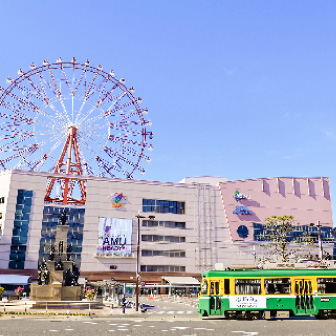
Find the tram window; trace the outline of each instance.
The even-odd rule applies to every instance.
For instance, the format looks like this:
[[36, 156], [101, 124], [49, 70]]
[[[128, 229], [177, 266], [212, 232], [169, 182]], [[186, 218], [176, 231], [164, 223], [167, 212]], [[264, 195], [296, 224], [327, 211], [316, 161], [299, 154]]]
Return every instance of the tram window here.
[[230, 294], [230, 283], [229, 279], [224, 279], [224, 290], [225, 294]]
[[218, 295], [219, 295], [219, 282], [216, 282], [215, 285], [215, 294]]
[[214, 292], [214, 282], [211, 282], [211, 287], [210, 294], [212, 295], [216, 294]]
[[290, 279], [288, 278], [277, 278], [273, 279], [265, 279], [265, 294], [290, 294], [291, 292], [291, 286]]
[[318, 293], [322, 294], [329, 293], [336, 293], [336, 278], [319, 278], [317, 279], [318, 289]]
[[235, 293], [241, 295], [256, 295], [261, 293], [261, 279], [235, 279]]
[[204, 280], [202, 285], [201, 294], [203, 295], [207, 295], [208, 293], [207, 294], [208, 290], [208, 281], [206, 280]]

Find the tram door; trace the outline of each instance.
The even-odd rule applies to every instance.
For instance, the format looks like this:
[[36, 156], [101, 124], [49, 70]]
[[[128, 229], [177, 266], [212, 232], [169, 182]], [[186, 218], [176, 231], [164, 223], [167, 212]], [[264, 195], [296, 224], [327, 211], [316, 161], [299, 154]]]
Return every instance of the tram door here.
[[218, 281], [211, 281], [210, 286], [210, 313], [216, 315], [220, 315], [221, 306], [220, 287], [220, 282]]
[[295, 302], [296, 308], [296, 312], [299, 316], [301, 314], [304, 315], [314, 313], [313, 291], [312, 290], [312, 282], [311, 280], [303, 279], [296, 279], [295, 282], [295, 291], [296, 297]]

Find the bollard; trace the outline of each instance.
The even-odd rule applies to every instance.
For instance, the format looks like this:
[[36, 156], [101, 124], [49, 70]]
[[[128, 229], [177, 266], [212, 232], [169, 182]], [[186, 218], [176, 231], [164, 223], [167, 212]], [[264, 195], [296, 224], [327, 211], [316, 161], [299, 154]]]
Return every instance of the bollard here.
[[125, 314], [125, 306], [123, 304], [122, 309], [122, 313]]
[[91, 316], [91, 304], [89, 302], [89, 316]]
[[25, 313], [27, 313], [27, 302], [25, 302]]
[[4, 307], [3, 311], [6, 312], [6, 308], [5, 303], [4, 301]]
[[67, 309], [67, 315], [69, 315], [69, 304], [68, 302]]
[[111, 315], [113, 311], [113, 303], [111, 303]]
[[46, 314], [48, 311], [48, 303], [46, 301]]

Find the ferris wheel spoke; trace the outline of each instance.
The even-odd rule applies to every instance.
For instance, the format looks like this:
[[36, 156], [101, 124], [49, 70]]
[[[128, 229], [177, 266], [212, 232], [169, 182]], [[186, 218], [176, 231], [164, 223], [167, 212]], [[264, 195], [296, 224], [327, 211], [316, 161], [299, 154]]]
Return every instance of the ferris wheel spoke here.
[[59, 100], [62, 106], [64, 114], [69, 122], [70, 122], [70, 120], [65, 106], [63, 101], [61, 92], [58, 87], [53, 73], [51, 70], [50, 66], [48, 66], [49, 73], [52, 80], [53, 85], [57, 94]]
[[57, 140], [58, 139], [62, 140], [63, 139], [67, 136], [63, 134], [56, 133], [53, 137], [49, 137], [41, 142], [39, 144], [40, 147], [44, 146], [48, 144]]
[[44, 101], [42, 97], [38, 94], [32, 90], [29, 89], [23, 85], [16, 84], [18, 85], [16, 86], [21, 93], [23, 95], [25, 100], [30, 101], [28, 102], [33, 103], [33, 100], [31, 98], [33, 97], [38, 100], [40, 101]]
[[96, 92], [99, 91], [99, 95], [97, 99], [96, 106], [97, 107], [99, 107], [99, 102], [103, 94], [104, 94], [105, 88], [109, 80], [108, 76], [107, 78], [104, 78], [99, 85], [97, 85], [95, 90]]
[[[133, 99], [124, 104], [119, 107], [119, 102], [125, 97], [127, 92], [125, 91], [118, 95], [113, 95], [115, 96], [111, 97], [112, 100], [113, 98], [112, 103], [107, 109], [105, 112], [105, 114], [111, 115], [112, 114], [116, 111], [119, 111], [123, 109], [124, 108], [129, 106], [135, 102]], [[114, 107], [116, 106], [118, 107], [114, 108], [111, 110], [112, 107]]]
[[90, 143], [94, 144], [97, 149], [101, 151], [103, 150], [104, 146], [105, 145], [98, 142], [98, 141], [91, 136], [87, 134], [83, 134], [83, 133], [78, 135], [79, 139], [86, 143]]
[[98, 156], [97, 155], [96, 160], [99, 166], [105, 170], [111, 177], [115, 177], [115, 175], [113, 172], [113, 171], [120, 172], [126, 175], [126, 176], [130, 176], [130, 173], [123, 168], [121, 164], [117, 161], [116, 160], [114, 164], [112, 164], [108, 162], [102, 158]]
[[27, 110], [34, 113], [39, 113], [40, 111], [40, 109], [35, 105], [31, 102], [30, 103], [25, 100], [24, 99], [17, 96], [12, 93], [7, 94], [12, 98], [18, 102], [19, 103], [11, 102], [1, 104], [9, 109], [11, 108], [9, 106], [13, 105], [15, 108], [16, 109], [22, 109]]
[[[134, 162], [128, 159], [119, 153], [119, 151], [111, 150], [110, 148], [106, 147], [105, 146], [104, 150], [110, 158], [115, 159], [117, 158], [122, 161], [136, 169], [137, 169], [138, 165], [134, 163]], [[140, 170], [144, 170], [143, 168], [139, 167]]]
[[134, 105], [135, 101], [136, 100], [132, 100], [128, 102], [121, 105], [116, 106], [114, 109], [110, 110], [110, 108], [105, 111], [105, 115], [108, 116], [112, 115], [113, 117], [114, 113], [115, 113], [126, 108], [127, 107], [131, 105]]
[[63, 67], [61, 67], [61, 71], [63, 75], [65, 82], [71, 95], [73, 96], [73, 91], [72, 87], [71, 87], [66, 74]]
[[[115, 83], [112, 88], [108, 91], [103, 92], [105, 93], [105, 94], [102, 99], [98, 99], [97, 101], [97, 105], [99, 106], [103, 106], [104, 105], [109, 101], [113, 101], [113, 98], [114, 97], [110, 97], [110, 94], [119, 86], [117, 85], [119, 84]], [[104, 103], [105, 101], [106, 99], [106, 103]], [[111, 98], [112, 100], [110, 100]]]
[[25, 135], [20, 137], [16, 137], [15, 140], [12, 141], [2, 145], [1, 147], [0, 145], [0, 152], [6, 152], [19, 150], [22, 149], [16, 146], [20, 143], [21, 143], [30, 138], [34, 136], [31, 134], [27, 134]]
[[88, 91], [86, 93], [86, 89], [85, 92], [85, 99], [87, 100], [91, 90], [94, 84], [94, 83], [98, 76], [98, 69], [97, 72], [96, 70], [93, 78], [90, 84]]
[[34, 144], [30, 146], [29, 147], [25, 146], [21, 148], [19, 152], [13, 155], [2, 160], [1, 159], [1, 164], [4, 165], [4, 164], [9, 162], [17, 158], [22, 156], [23, 155], [31, 155], [38, 149], [38, 145], [36, 144]]
[[120, 137], [112, 135], [111, 134], [108, 138], [109, 141], [116, 143], [121, 143], [123, 146], [124, 144], [135, 145], [141, 147], [145, 147], [145, 143], [144, 142], [136, 141], [138, 140], [133, 140], [127, 137], [127, 135], [124, 137]]
[[[38, 98], [39, 96], [41, 100], [48, 104], [49, 100], [47, 96], [42, 87], [42, 92], [39, 88], [33, 81], [30, 77], [28, 77], [26, 78], [29, 84], [35, 89], [37, 93], [36, 97]], [[40, 77], [40, 72], [38, 75], [39, 79]]]
[[86, 73], [86, 68], [84, 68], [82, 73], [80, 77], [77, 82], [77, 83], [74, 89], [73, 90], [75, 96], [77, 92], [79, 87], [80, 87], [80, 85]]
[[38, 75], [38, 79], [40, 83], [41, 89], [42, 92], [44, 97], [45, 97], [47, 103], [49, 106], [49, 99], [44, 86], [42, 76], [40, 72], [38, 72], [37, 77]]

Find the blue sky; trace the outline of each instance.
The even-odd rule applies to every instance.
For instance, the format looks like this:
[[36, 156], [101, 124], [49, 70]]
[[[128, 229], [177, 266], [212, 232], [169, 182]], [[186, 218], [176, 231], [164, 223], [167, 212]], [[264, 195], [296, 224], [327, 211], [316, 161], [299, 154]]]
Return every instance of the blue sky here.
[[54, 61], [60, 56], [67, 61], [74, 56], [80, 61], [90, 60], [93, 65], [103, 64], [104, 69], [114, 69], [117, 78], [126, 77], [127, 85], [132, 86], [148, 108], [154, 134], [152, 160], [143, 179], [176, 182], [187, 176], [225, 176], [231, 179], [283, 176], [330, 176], [333, 205], [334, 210], [336, 205], [336, 121], [336, 38], [336, 1], [275, 1], [271, 0], [249, 1], [200, 1], [194, 0], [172, 1], [107, 1], [2, 1], [0, 12], [1, 31], [0, 64], [0, 85], [6, 86], [6, 76], [16, 77], [18, 69], [28, 70], [32, 60], [39, 66], [45, 58]]

